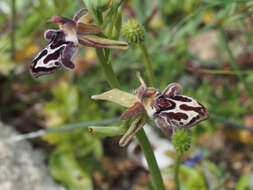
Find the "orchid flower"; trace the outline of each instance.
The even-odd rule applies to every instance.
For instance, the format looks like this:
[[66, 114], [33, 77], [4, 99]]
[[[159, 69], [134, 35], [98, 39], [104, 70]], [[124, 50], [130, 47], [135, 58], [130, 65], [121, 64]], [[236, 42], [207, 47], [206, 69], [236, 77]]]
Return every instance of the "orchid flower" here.
[[74, 15], [73, 19], [69, 19], [58, 15], [55, 15], [49, 20], [50, 22], [59, 23], [59, 29], [55, 30], [53, 29], [49, 29], [45, 31], [44, 36], [45, 40], [49, 41], [49, 44], [37, 54], [37, 56], [33, 59], [32, 64], [30, 67], [30, 71], [33, 77], [37, 77], [55, 72], [63, 66], [64, 68], [72, 70], [75, 66], [71, 60], [78, 50], [79, 44], [90, 47], [98, 48], [102, 48], [119, 49], [125, 50], [128, 48], [128, 44], [125, 42], [111, 40], [97, 36], [95, 35], [98, 34], [103, 33], [103, 30], [99, 27], [91, 23], [93, 19], [91, 17], [86, 9], [82, 9]]
[[146, 121], [143, 118], [143, 113], [145, 113], [152, 119], [153, 119], [157, 127], [161, 129], [170, 140], [173, 137], [175, 129], [189, 128], [208, 118], [208, 112], [206, 108], [201, 104], [197, 101], [192, 98], [187, 96], [181, 95], [182, 87], [177, 83], [170, 83], [165, 90], [162, 92], [155, 88], [149, 87], [148, 88], [144, 81], [141, 77], [139, 73], [136, 74], [141, 84], [141, 86], [137, 90], [135, 95], [122, 91], [118, 89], [113, 89], [104, 93], [97, 95], [92, 96], [92, 99], [101, 100], [106, 100], [114, 102], [123, 106], [127, 107], [127, 110], [121, 115], [120, 119], [123, 120], [134, 119], [129, 129], [121, 139], [119, 144], [124, 147], [136, 133], [140, 128], [144, 126]]

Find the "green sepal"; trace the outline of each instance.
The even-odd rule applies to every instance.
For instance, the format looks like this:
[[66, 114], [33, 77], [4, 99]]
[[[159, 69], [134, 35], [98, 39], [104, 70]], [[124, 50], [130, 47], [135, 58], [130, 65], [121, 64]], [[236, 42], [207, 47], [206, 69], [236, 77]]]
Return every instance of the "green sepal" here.
[[126, 131], [127, 130], [125, 126], [123, 125], [119, 126], [90, 126], [88, 129], [88, 130], [92, 135], [105, 136], [116, 136], [123, 135]]
[[135, 102], [139, 101], [137, 97], [127, 92], [117, 89], [113, 89], [98, 95], [93, 95], [91, 98], [95, 100], [105, 100], [113, 102], [125, 107], [130, 107], [134, 105], [135, 103]]
[[144, 115], [142, 114], [137, 116], [133, 119], [133, 120], [128, 130], [127, 131], [120, 140], [119, 143], [119, 144], [121, 147], [125, 147], [136, 134], [146, 123], [146, 120]]

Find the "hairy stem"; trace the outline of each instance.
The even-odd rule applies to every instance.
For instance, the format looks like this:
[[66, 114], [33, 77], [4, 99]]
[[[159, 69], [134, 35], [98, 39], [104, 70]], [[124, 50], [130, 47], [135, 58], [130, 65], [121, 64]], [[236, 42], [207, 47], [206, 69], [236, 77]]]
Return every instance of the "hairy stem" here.
[[176, 161], [175, 170], [174, 176], [174, 180], [176, 188], [176, 190], [180, 190], [180, 183], [179, 176], [180, 166], [182, 159], [182, 154], [180, 153], [178, 153]]
[[149, 55], [145, 44], [144, 43], [140, 43], [142, 44], [139, 44], [140, 50], [141, 48], [142, 53], [146, 66], [146, 70], [148, 75], [149, 81], [151, 85], [152, 86], [154, 87], [155, 86], [155, 82], [153, 72], [151, 63]]

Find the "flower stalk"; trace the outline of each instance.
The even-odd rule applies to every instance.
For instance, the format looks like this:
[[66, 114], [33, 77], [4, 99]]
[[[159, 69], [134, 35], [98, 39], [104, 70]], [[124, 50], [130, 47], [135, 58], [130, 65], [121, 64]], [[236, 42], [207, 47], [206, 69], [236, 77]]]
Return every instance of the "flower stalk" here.
[[180, 190], [180, 184], [179, 175], [180, 167], [182, 159], [182, 155], [183, 154], [179, 153], [176, 158], [175, 172], [174, 175], [175, 186], [176, 190]]
[[177, 130], [174, 135], [172, 141], [173, 144], [176, 150], [177, 154], [175, 166], [174, 181], [176, 188], [176, 190], [180, 190], [180, 181], [179, 177], [180, 171], [180, 166], [182, 161], [182, 157], [184, 153], [190, 149], [191, 145], [191, 137], [188, 131], [184, 130]]
[[[147, 161], [149, 167], [150, 173], [152, 177], [152, 182], [156, 190], [165, 190], [165, 188], [159, 168], [156, 160], [154, 155], [152, 147], [143, 129], [141, 129], [137, 132], [136, 136], [139, 143]], [[111, 64], [109, 64], [106, 62], [101, 62], [106, 76], [108, 82], [112, 89], [113, 88], [120, 88], [120, 85], [112, 69]], [[100, 53], [101, 49], [98, 49], [96, 50], [100, 52], [97, 55], [102, 57]], [[107, 60], [103, 58], [103, 61]]]
[[[159, 168], [156, 160], [154, 155], [152, 147], [143, 129], [141, 129], [137, 132], [136, 136], [139, 143], [147, 161], [152, 179], [153, 186], [155, 187], [155, 190], [165, 190], [165, 188]], [[96, 49], [97, 55], [101, 63], [108, 82], [111, 88], [120, 88], [120, 84], [114, 73], [110, 63], [108, 63], [108, 58], [106, 58], [102, 49]]]
[[143, 129], [139, 129], [141, 130], [136, 134], [136, 137], [146, 158], [149, 168], [152, 178], [152, 183], [156, 190], [165, 190], [165, 187], [162, 178], [160, 170], [158, 167], [157, 162], [155, 158], [154, 153], [152, 149], [151, 145]]
[[142, 53], [146, 66], [146, 71], [148, 75], [148, 80], [149, 78], [150, 85], [154, 87], [155, 86], [155, 82], [153, 72], [151, 63], [149, 55], [145, 44], [144, 43], [140, 43], [142, 44], [139, 44], [140, 50], [141, 48]]
[[151, 63], [147, 48], [146, 49], [145, 40], [145, 30], [143, 26], [136, 21], [138, 20], [132, 19], [130, 20], [128, 20], [123, 26], [123, 34], [126, 39], [129, 43], [134, 43], [138, 45], [138, 46], [141, 50], [146, 67], [146, 70], [150, 84], [150, 85], [154, 87], [155, 85], [154, 77]]
[[97, 47], [96, 52], [96, 53], [98, 57], [104, 71], [107, 81], [109, 84], [111, 88], [120, 88], [120, 84], [114, 72], [111, 64], [109, 63], [108, 62], [108, 57], [105, 56], [104, 53], [103, 49], [98, 49]]
[[[150, 171], [152, 178], [152, 182], [156, 190], [165, 190], [165, 188], [159, 168], [156, 160], [154, 155], [152, 147], [143, 129], [142, 128], [137, 132], [136, 136], [139, 143], [143, 151], [149, 166]], [[109, 60], [109, 51], [106, 52], [105, 49], [102, 49], [96, 48], [96, 52], [100, 62], [103, 68], [107, 81], [109, 84], [111, 88], [115, 88], [120, 89], [120, 84], [113, 70], [112, 65]], [[113, 7], [117, 10], [122, 1], [118, 1]], [[147, 51], [144, 47], [144, 54], [145, 60], [149, 60], [148, 57]], [[121, 22], [119, 22], [118, 25], [118, 29], [120, 28], [119, 26], [121, 26]], [[150, 60], [149, 62], [149, 68], [151, 69]], [[101, 26], [103, 22], [100, 21], [99, 24]], [[123, 125], [127, 124], [126, 120]], [[89, 0], [85, 0], [86, 3]], [[150, 74], [151, 72], [152, 70], [150, 70]], [[121, 17], [121, 15], [118, 16]], [[118, 32], [120, 31], [119, 29]]]

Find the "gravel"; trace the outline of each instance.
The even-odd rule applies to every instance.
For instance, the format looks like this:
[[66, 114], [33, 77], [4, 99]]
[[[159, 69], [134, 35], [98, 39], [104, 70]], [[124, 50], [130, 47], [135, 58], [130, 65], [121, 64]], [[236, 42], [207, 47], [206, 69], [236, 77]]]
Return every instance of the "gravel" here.
[[10, 127], [5, 125], [0, 122], [0, 189], [3, 190], [65, 190], [65, 188], [54, 182], [50, 175], [49, 170], [45, 163], [45, 156], [42, 152], [38, 150], [34, 150], [30, 144], [26, 141], [22, 141], [14, 143], [1, 143], [1, 140], [8, 138], [19, 134], [16, 131]]

